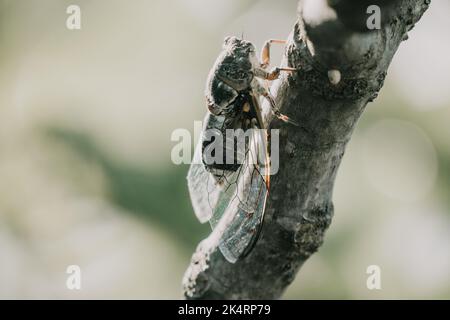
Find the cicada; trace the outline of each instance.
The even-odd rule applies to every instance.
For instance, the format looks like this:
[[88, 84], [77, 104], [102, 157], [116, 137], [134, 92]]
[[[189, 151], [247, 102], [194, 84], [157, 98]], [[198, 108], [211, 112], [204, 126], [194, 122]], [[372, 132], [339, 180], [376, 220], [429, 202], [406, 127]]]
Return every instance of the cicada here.
[[280, 113], [265, 82], [277, 79], [282, 71], [294, 72], [293, 68], [275, 68], [269, 71], [270, 47], [272, 43], [286, 43], [282, 40], [268, 40], [263, 47], [260, 61], [256, 55], [255, 47], [251, 42], [235, 37], [226, 37], [223, 44], [223, 49], [209, 73], [205, 91], [207, 111], [200, 140], [196, 148], [194, 157], [187, 176], [190, 196], [196, 216], [202, 223], [209, 221], [213, 230], [208, 239], [210, 247], [214, 249], [218, 246], [226, 259], [233, 263], [247, 255], [253, 248], [259, 236], [263, 223], [265, 207], [270, 185], [270, 165], [267, 129], [264, 124], [260, 102], [261, 97], [269, 100], [273, 114], [281, 120], [295, 124], [291, 119]]

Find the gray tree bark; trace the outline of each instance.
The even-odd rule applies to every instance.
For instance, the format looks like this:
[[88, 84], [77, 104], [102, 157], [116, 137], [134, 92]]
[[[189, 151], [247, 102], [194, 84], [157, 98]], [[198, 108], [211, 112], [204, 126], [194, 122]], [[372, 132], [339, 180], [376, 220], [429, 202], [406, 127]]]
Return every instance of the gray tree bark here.
[[[261, 237], [250, 255], [234, 264], [228, 263], [218, 250], [211, 256], [207, 268], [198, 269], [199, 252], [195, 253], [183, 281], [184, 295], [190, 299], [270, 299], [279, 298], [304, 263], [322, 244], [325, 231], [330, 225], [333, 214], [332, 192], [335, 178], [348, 141], [367, 103], [375, 99], [383, 84], [388, 67], [398, 47], [428, 7], [430, 0], [398, 0], [394, 1], [358, 0], [329, 0], [326, 9], [318, 16], [312, 16], [304, 11], [303, 1], [299, 2], [298, 19], [288, 41], [286, 52], [287, 65], [300, 69], [291, 75], [285, 76], [271, 88], [282, 111], [300, 123], [300, 127], [284, 125], [277, 120], [267, 118], [271, 128], [280, 128], [280, 170], [271, 179], [271, 188], [266, 208], [266, 216]], [[380, 30], [368, 30], [366, 26], [367, 15], [366, 10], [370, 4], [377, 4], [381, 7], [382, 25]]]

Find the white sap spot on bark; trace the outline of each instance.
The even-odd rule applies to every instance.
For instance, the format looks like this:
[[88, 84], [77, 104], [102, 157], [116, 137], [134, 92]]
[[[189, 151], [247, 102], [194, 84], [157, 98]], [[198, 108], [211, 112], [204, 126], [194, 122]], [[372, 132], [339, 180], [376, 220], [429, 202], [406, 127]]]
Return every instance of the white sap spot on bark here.
[[335, 70], [335, 69], [333, 70], [329, 70], [328, 72], [328, 76], [330, 83], [334, 84], [332, 85], [336, 85], [340, 82], [341, 78], [341, 74], [339, 70]]

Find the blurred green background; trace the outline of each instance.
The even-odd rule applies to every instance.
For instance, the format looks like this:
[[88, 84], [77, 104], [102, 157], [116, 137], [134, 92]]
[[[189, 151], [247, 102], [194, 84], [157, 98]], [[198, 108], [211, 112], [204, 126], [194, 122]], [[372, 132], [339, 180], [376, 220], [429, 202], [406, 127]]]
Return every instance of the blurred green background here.
[[[192, 0], [153, 1], [97, 0], [82, 1], [48, 0], [0, 0], [0, 298], [180, 298], [182, 277], [197, 242], [208, 234], [209, 228], [196, 222], [188, 197], [185, 178], [188, 167], [173, 165], [170, 158], [172, 131], [178, 128], [193, 130], [194, 121], [203, 119], [205, 108], [203, 95], [206, 76], [220, 49], [224, 35], [242, 35], [260, 47], [268, 38], [286, 38], [295, 22], [297, 1], [241, 0], [222, 1]], [[368, 106], [347, 149], [335, 186], [335, 216], [322, 248], [305, 265], [285, 294], [284, 298], [450, 298], [450, 69], [448, 27], [449, 1], [433, 0], [429, 10], [401, 46], [391, 65], [385, 85], [378, 99]], [[65, 286], [67, 265], [78, 264], [82, 271], [82, 290], [69, 291]], [[66, 7], [77, 3], [82, 9], [82, 30], [66, 29]], [[382, 290], [367, 290], [366, 267], [373, 264], [381, 266]], [[274, 61], [281, 60], [281, 48], [275, 48]]]

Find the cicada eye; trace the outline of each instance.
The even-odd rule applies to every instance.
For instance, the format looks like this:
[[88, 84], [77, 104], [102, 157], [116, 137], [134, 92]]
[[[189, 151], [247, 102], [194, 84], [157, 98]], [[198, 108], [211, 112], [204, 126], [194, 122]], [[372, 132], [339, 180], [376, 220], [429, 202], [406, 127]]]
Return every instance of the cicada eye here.
[[246, 71], [250, 70], [252, 66], [250, 61], [248, 57], [242, 57], [238, 59], [237, 62], [240, 68]]

